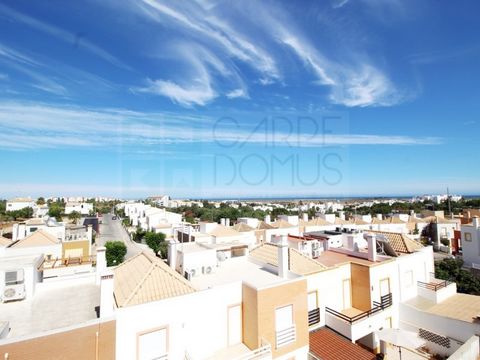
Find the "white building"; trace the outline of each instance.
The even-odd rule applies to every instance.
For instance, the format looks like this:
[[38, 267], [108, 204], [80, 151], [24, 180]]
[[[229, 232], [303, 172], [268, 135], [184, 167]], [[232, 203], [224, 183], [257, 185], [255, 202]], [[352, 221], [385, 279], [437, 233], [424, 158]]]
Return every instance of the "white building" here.
[[7, 201], [6, 206], [6, 211], [15, 211], [30, 207], [32, 210], [35, 206], [35, 201], [30, 198], [16, 198], [11, 200]]
[[466, 224], [461, 225], [461, 237], [462, 257], [464, 262], [464, 266], [469, 268], [480, 269], [480, 217], [472, 217], [472, 223]]
[[67, 202], [65, 206], [65, 214], [70, 214], [74, 212], [80, 213], [82, 215], [89, 215], [92, 211], [93, 213], [93, 205], [92, 203], [80, 202]]

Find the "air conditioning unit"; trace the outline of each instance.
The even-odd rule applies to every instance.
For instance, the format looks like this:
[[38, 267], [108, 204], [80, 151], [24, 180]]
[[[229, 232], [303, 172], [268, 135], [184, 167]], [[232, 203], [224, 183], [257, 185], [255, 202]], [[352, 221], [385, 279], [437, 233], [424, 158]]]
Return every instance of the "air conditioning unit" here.
[[320, 251], [317, 247], [317, 249], [313, 249], [312, 252], [312, 257], [314, 258], [318, 258], [320, 255]]
[[22, 268], [21, 270], [5, 271], [5, 286], [3, 290], [2, 299], [3, 302], [18, 300], [21, 300], [25, 298], [24, 272]]
[[312, 241], [312, 248], [313, 250], [318, 249], [319, 249], [319, 242], [317, 241]]
[[214, 272], [214, 267], [212, 266], [203, 266], [202, 269], [202, 273], [205, 274], [210, 274]]

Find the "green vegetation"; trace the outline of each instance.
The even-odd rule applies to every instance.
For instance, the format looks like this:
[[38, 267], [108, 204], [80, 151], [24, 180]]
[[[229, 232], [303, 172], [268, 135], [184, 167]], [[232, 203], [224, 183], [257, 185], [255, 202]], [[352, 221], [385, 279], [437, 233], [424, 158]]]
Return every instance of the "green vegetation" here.
[[65, 208], [65, 203], [62, 201], [59, 201], [55, 202], [51, 202], [49, 205], [49, 210], [48, 215], [57, 219], [57, 221], [61, 221], [62, 219], [62, 215], [64, 214]]
[[144, 237], [145, 243], [153, 250], [156, 255], [160, 252], [161, 257], [163, 258], [167, 258], [168, 246], [167, 242], [165, 240], [165, 234], [161, 233], [147, 232]]
[[76, 224], [79, 219], [81, 219], [82, 215], [78, 212], [74, 211], [68, 215], [68, 218], [71, 222]]
[[24, 219], [28, 219], [33, 217], [33, 209], [30, 207], [26, 207], [28, 208], [25, 208], [18, 210], [6, 212], [5, 215], [11, 219], [16, 220]]
[[37, 200], [36, 204], [39, 205], [45, 205], [46, 202], [44, 198], [43, 197], [39, 197]]
[[476, 295], [480, 295], [480, 280], [467, 270], [462, 269], [463, 261], [458, 259], [444, 259], [444, 260], [435, 264], [435, 278], [456, 282], [458, 292], [463, 293]]
[[125, 256], [127, 252], [127, 248], [125, 244], [123, 242], [119, 241], [110, 241], [105, 243], [106, 251], [106, 256], [107, 266], [113, 266], [118, 265], [124, 261]]

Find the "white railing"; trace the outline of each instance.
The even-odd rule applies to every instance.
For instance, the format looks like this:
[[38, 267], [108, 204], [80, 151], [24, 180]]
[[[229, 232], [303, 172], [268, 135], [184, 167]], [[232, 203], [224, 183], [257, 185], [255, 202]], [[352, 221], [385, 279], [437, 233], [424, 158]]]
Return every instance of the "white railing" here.
[[296, 341], [296, 330], [295, 325], [292, 325], [292, 326], [286, 329], [278, 331], [276, 331], [276, 347], [277, 349], [283, 346], [287, 345]]
[[472, 263], [472, 268], [475, 269], [480, 269], [480, 264]]
[[271, 350], [271, 346], [272, 345], [268, 344], [260, 347], [248, 353], [235, 358], [233, 360], [257, 360], [263, 359], [266, 357], [271, 358], [271, 354], [272, 354]]
[[168, 360], [168, 354], [164, 354], [162, 355], [161, 355], [157, 357], [154, 358], [154, 360]]

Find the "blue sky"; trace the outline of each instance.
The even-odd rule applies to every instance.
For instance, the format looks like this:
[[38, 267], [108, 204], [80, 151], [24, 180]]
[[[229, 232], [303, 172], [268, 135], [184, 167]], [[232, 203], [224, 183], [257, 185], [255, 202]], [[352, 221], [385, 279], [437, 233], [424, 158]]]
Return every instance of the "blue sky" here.
[[130, 197], [167, 193], [175, 197], [205, 197], [403, 195], [445, 192], [448, 185], [453, 193], [480, 194], [479, 170], [477, 163], [480, 111], [480, 24], [477, 18], [480, 5], [470, 1], [329, 0], [321, 1], [214, 1], [106, 0], [33, 2], [17, 0], [0, 2], [0, 143], [1, 161], [0, 196], [29, 195], [108, 195]]

